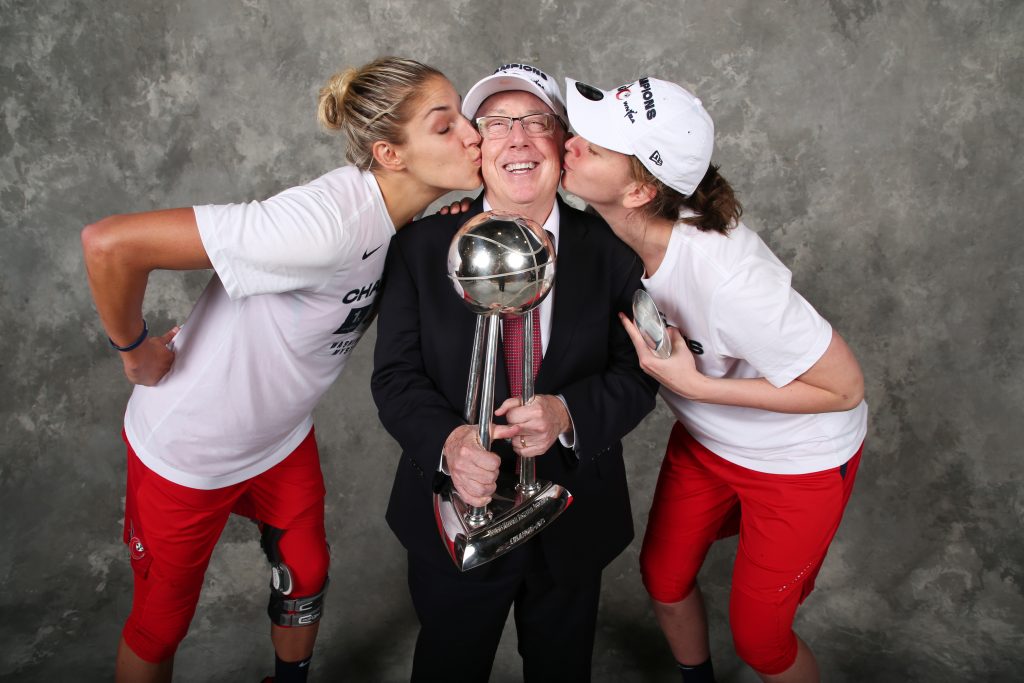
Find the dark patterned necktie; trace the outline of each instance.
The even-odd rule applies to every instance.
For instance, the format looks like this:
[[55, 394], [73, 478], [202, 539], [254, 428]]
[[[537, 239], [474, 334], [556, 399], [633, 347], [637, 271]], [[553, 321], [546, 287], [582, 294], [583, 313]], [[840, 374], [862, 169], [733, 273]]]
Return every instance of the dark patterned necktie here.
[[[510, 396], [522, 397], [523, 351], [523, 340], [524, 316], [504, 317], [503, 322], [503, 342]], [[533, 316], [533, 369], [532, 376], [536, 378], [542, 359], [542, 349], [540, 329], [540, 309], [534, 309]]]

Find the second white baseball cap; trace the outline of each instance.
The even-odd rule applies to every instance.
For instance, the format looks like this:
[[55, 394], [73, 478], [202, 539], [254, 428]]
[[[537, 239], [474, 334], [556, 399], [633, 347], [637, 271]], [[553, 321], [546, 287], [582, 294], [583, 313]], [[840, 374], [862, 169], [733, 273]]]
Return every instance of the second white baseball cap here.
[[526, 64], [511, 63], [500, 66], [493, 74], [478, 81], [468, 92], [463, 100], [462, 113], [468, 118], [473, 119], [482, 103], [493, 94], [508, 91], [524, 91], [535, 95], [551, 108], [560, 119], [566, 121], [566, 107], [556, 80], [537, 67]]
[[693, 193], [709, 168], [713, 150], [714, 132], [713, 121], [699, 99], [682, 87], [660, 79], [644, 77], [634, 82], [606, 91], [570, 78], [566, 79], [568, 117], [572, 126], [580, 136], [602, 147], [637, 157], [652, 174], [668, 186], [687, 196]]

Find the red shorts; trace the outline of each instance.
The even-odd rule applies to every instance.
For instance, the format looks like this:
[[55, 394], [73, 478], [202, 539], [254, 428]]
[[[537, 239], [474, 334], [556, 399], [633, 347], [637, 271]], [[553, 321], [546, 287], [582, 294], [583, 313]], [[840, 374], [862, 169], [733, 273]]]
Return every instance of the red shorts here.
[[730, 603], [730, 623], [737, 652], [755, 671], [771, 675], [786, 671], [796, 658], [797, 641], [791, 625], [797, 607], [810, 592], [849, 499], [861, 455], [860, 449], [845, 465], [820, 472], [795, 475], [766, 474], [738, 466], [710, 452], [689, 435], [681, 424], [675, 423], [663, 462], [640, 558], [643, 581], [653, 600], [673, 604], [686, 598], [696, 585], [696, 576], [713, 541], [739, 532]]
[[129, 550], [134, 576], [133, 607], [122, 634], [126, 643], [138, 657], [155, 664], [171, 657], [186, 634], [197, 604], [206, 569], [215, 545], [232, 511], [284, 530], [279, 546], [281, 557], [292, 573], [294, 597], [318, 594], [324, 584], [329, 562], [324, 525], [324, 484], [313, 430], [284, 461], [250, 480], [214, 490], [200, 490], [172, 483], [150, 470], [139, 460], [126, 438], [128, 463], [124, 540]]

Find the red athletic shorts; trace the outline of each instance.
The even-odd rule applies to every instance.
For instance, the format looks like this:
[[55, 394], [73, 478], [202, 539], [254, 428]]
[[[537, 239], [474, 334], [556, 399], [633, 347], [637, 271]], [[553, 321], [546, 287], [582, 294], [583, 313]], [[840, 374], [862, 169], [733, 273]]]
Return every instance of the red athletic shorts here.
[[710, 546], [716, 539], [740, 533], [730, 600], [730, 621], [735, 646], [740, 657], [761, 674], [779, 674], [791, 666], [796, 656], [797, 642], [791, 627], [797, 606], [809, 595], [850, 496], [861, 455], [860, 449], [845, 465], [820, 472], [795, 475], [765, 474], [738, 466], [710, 452], [689, 435], [680, 423], [675, 423], [663, 462], [640, 558], [643, 581], [653, 600], [673, 604], [686, 598], [696, 585], [696, 577]]
[[122, 634], [128, 646], [142, 659], [156, 663], [171, 657], [186, 634], [195, 610], [212, 551], [232, 511], [284, 530], [279, 546], [281, 557], [291, 571], [293, 580], [292, 597], [315, 595], [324, 585], [329, 560], [324, 525], [324, 484], [313, 430], [284, 461], [252, 479], [219, 489], [201, 490], [172, 483], [150, 470], [139, 460], [126, 438], [128, 463], [124, 540], [128, 546], [135, 580], [132, 610]]

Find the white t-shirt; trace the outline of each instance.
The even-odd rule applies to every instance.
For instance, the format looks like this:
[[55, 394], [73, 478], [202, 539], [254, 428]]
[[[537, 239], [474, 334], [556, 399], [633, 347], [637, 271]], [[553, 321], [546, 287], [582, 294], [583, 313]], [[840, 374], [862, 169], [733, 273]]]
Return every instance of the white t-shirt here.
[[342, 369], [360, 337], [372, 320], [389, 242], [395, 231], [374, 176], [347, 166], [261, 202], [194, 207], [200, 236], [216, 272], [172, 344], [177, 354], [170, 372], [154, 387], [136, 386], [125, 415], [125, 431], [134, 450], [147, 467], [172, 482], [198, 489], [218, 489], [254, 477], [279, 463], [303, 440], [312, 427], [312, 409]]
[[[674, 227], [664, 260], [653, 276], [642, 281], [668, 322], [683, 334], [701, 373], [712, 378], [764, 378], [777, 387], [783, 387], [812, 367], [822, 356], [830, 344], [833, 329], [791, 285], [792, 273], [780, 262], [757, 235], [741, 223], [726, 236], [716, 232], [703, 232], [680, 221]], [[748, 469], [773, 474], [795, 474], [815, 472], [839, 466], [854, 455], [867, 434], [867, 406], [863, 401], [850, 411], [813, 414], [788, 414], [751, 408], [691, 402], [662, 387], [661, 394], [678, 419], [697, 441], [719, 456]]]

